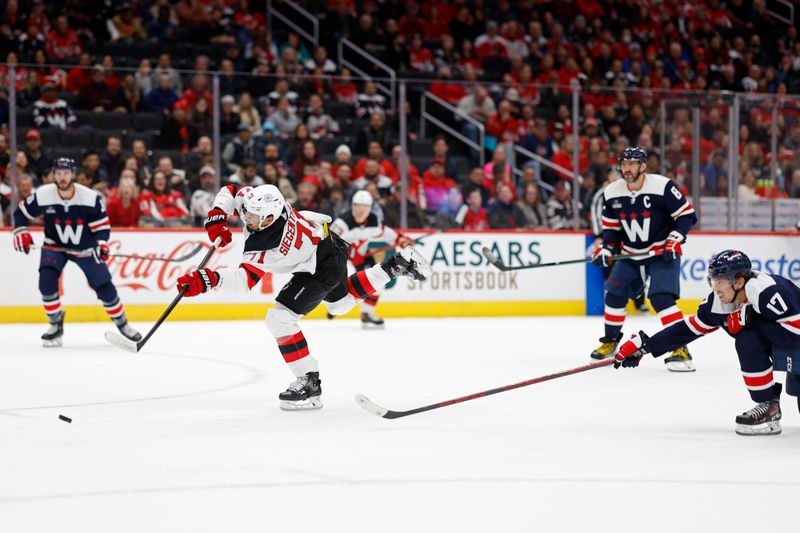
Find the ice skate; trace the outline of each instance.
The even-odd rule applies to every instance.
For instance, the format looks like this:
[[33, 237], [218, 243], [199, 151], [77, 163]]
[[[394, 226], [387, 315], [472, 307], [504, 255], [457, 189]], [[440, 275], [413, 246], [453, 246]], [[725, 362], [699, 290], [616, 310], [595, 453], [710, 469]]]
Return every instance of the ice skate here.
[[759, 403], [754, 407], [748, 411], [736, 417], [736, 433], [743, 436], [764, 435], [775, 435], [780, 434], [782, 430], [780, 425], [781, 413], [779, 401], [780, 392], [782, 388], [781, 384], [777, 383], [773, 385], [774, 398], [769, 401]]
[[133, 342], [138, 342], [142, 340], [142, 335], [138, 331], [134, 329], [127, 323], [121, 326], [117, 326], [121, 334], [129, 340]]
[[63, 327], [64, 317], [62, 313], [61, 319], [55, 323], [51, 323], [49, 327], [44, 334], [42, 334], [41, 338], [43, 342], [43, 347], [61, 347], [63, 344], [62, 340], [63, 336]]
[[692, 360], [692, 358], [686, 346], [684, 346], [673, 351], [670, 356], [665, 359], [665, 364], [668, 370], [675, 372], [693, 372], [696, 370]]
[[602, 337], [599, 339], [602, 344], [591, 353], [591, 358], [601, 360], [615, 355], [619, 343], [622, 338], [621, 332], [616, 338]]
[[384, 329], [384, 320], [376, 315], [368, 313], [362, 313], [361, 316], [362, 329]]
[[281, 401], [280, 408], [287, 411], [320, 409], [324, 406], [321, 400], [321, 382], [318, 372], [309, 372], [305, 376], [299, 377], [283, 392], [278, 395]]
[[382, 263], [383, 269], [393, 277], [406, 276], [418, 281], [427, 279], [431, 273], [431, 268], [427, 261], [415, 250], [411, 246], [403, 249]]

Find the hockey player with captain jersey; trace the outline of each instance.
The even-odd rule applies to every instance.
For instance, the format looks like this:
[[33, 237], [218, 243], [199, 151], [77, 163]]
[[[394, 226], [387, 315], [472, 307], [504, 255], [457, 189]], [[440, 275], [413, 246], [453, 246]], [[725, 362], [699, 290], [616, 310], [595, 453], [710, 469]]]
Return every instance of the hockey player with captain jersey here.
[[[372, 195], [367, 190], [360, 190], [354, 194], [351, 203], [351, 212], [335, 220], [331, 225], [331, 229], [350, 244], [350, 259], [357, 272], [375, 266], [375, 256], [370, 254], [370, 245], [377, 242], [384, 242], [402, 248], [412, 245], [414, 241], [391, 228], [379, 222], [376, 215], [371, 212], [373, 201]], [[384, 327], [384, 321], [374, 313], [378, 300], [377, 292], [360, 301], [362, 328], [380, 328]]]
[[39, 288], [50, 326], [42, 337], [44, 347], [62, 346], [64, 312], [61, 306], [59, 291], [59, 278], [68, 261], [76, 263], [86, 276], [88, 283], [95, 291], [107, 313], [122, 335], [133, 341], [141, 341], [141, 335], [128, 324], [127, 318], [110, 273], [105, 263], [109, 256], [108, 240], [110, 236], [110, 225], [101, 196], [95, 191], [75, 182], [76, 163], [70, 158], [58, 158], [53, 165], [55, 182], [38, 188], [35, 193], [23, 201], [14, 213], [14, 246], [16, 250], [28, 254], [33, 244], [33, 239], [27, 228], [28, 221], [40, 216], [44, 217], [44, 245], [41, 251], [39, 274]]
[[411, 246], [382, 263], [348, 276], [347, 271], [348, 244], [327, 228], [332, 219], [326, 215], [309, 211], [297, 211], [287, 205], [283, 196], [274, 185], [263, 185], [256, 187], [229, 185], [220, 190], [204, 224], [211, 240], [221, 239], [220, 247], [232, 243], [232, 235], [227, 222], [227, 216], [238, 214], [245, 224], [245, 238], [242, 261], [238, 267], [214, 269], [204, 268], [178, 278], [178, 291], [186, 289], [185, 296], [192, 297], [211, 290], [239, 291], [252, 289], [267, 272], [294, 274], [276, 297], [275, 307], [269, 310], [265, 319], [267, 328], [274, 337], [283, 358], [297, 379], [279, 397], [283, 409], [289, 410], [322, 408], [318, 361], [310, 354], [306, 340], [299, 326], [299, 320], [323, 302], [331, 315], [346, 314], [359, 299], [365, 299], [399, 275], [422, 281], [430, 275], [430, 266]]
[[[647, 153], [639, 147], [632, 147], [624, 150], [619, 156], [622, 179], [610, 184], [604, 191], [605, 198], [602, 216], [602, 243], [594, 251], [592, 257], [594, 263], [602, 267], [612, 264], [612, 256], [618, 253], [631, 254], [649, 252], [657, 256], [616, 261], [605, 284], [605, 334], [600, 340], [602, 344], [590, 354], [593, 359], [604, 359], [613, 355], [622, 337], [622, 328], [626, 315], [626, 305], [629, 298], [635, 298], [642, 290], [649, 277], [648, 296], [664, 327], [683, 319], [676, 302], [680, 294], [680, 266], [681, 246], [697, 219], [692, 205], [669, 179], [660, 175], [646, 173]], [[669, 371], [694, 372], [694, 366], [686, 346], [678, 346], [665, 362]]]
[[696, 314], [674, 324], [650, 337], [641, 332], [623, 344], [615, 357], [614, 367], [637, 367], [644, 354], [650, 353], [657, 357], [679, 346], [693, 341], [722, 327], [735, 339], [735, 344], [744, 382], [756, 406], [736, 418], [736, 433], [743, 435], [760, 435], [779, 434], [781, 414], [779, 399], [782, 387], [774, 381], [773, 370], [786, 371], [786, 393], [796, 397], [800, 411], [800, 289], [791, 281], [778, 275], [772, 275], [752, 270], [749, 258], [742, 251], [726, 250], [714, 256], [708, 266], [708, 280], [712, 291], [700, 305]]

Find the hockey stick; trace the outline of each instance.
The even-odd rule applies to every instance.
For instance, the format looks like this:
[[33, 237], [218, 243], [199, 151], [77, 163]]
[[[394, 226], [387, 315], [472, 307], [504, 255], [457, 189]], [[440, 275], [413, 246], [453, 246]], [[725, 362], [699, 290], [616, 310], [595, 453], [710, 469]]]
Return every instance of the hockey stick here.
[[393, 411], [379, 406], [360, 393], [356, 395], [355, 400], [365, 410], [380, 417], [388, 419], [394, 419], [408, 416], [487, 396], [543, 382], [610, 365], [614, 363], [615, 359], [611, 358], [597, 362], [571, 369], [535, 378], [525, 381], [488, 390], [406, 411]]
[[[138, 353], [160, 326], [167, 318], [183, 297], [189, 287], [185, 286], [162, 314], [155, 324], [141, 341], [135, 342], [128, 339], [116, 331], [107, 331], [104, 336], [108, 342], [117, 347], [133, 353]], [[221, 241], [219, 236], [211, 246], [209, 250], [197, 266], [197, 270], [202, 269], [210, 259], [212, 255]]]
[[[388, 251], [395, 248], [395, 245], [388, 245], [383, 247], [371, 250], [364, 256], [366, 258], [371, 257], [377, 254]], [[442, 234], [446, 232], [446, 230], [439, 230], [434, 232], [426, 234], [413, 240], [414, 244], [418, 243], [425, 239], [434, 235]]]
[[[539, 268], [545, 267], [587, 263], [592, 262], [592, 258], [585, 258], [573, 260], [566, 260], [547, 263], [534, 264], [517, 266], [508, 266], [502, 262], [502, 260], [487, 247], [483, 247], [482, 252], [486, 259], [494, 266], [503, 272]], [[660, 255], [656, 251], [652, 250], [647, 252], [632, 254], [612, 256], [612, 260], [621, 260], [646, 257]]]
[[[142, 256], [138, 255], [117, 253], [110, 253], [108, 257], [114, 257], [138, 259], [148, 259], [156, 261], [171, 262], [183, 262], [195, 256], [204, 246], [201, 242], [199, 245], [187, 254], [183, 256], [172, 258], [166, 258]], [[75, 250], [49, 245], [42, 245], [32, 247], [45, 250], [49, 250], [67, 253], [68, 254], [81, 257], [91, 257], [94, 253], [94, 249], [80, 250]]]

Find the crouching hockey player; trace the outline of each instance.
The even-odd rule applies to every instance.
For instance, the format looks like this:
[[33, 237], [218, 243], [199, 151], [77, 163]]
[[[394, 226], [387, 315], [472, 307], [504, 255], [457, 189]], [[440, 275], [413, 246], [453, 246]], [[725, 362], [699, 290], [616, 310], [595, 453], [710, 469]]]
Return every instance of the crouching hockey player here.
[[[387, 243], [401, 248], [405, 248], [413, 244], [413, 240], [378, 222], [377, 216], [371, 212], [373, 201], [372, 195], [367, 190], [360, 190], [353, 195], [351, 213], [335, 220], [329, 228], [350, 244], [350, 259], [356, 271], [361, 271], [372, 267], [376, 264], [374, 255], [370, 255], [370, 245], [374, 243]], [[384, 320], [376, 315], [375, 310], [379, 295], [375, 293], [360, 301], [362, 328], [383, 328]]]
[[229, 185], [220, 190], [204, 224], [212, 242], [221, 237], [221, 248], [230, 243], [232, 236], [227, 221], [229, 215], [237, 213], [245, 224], [245, 238], [242, 263], [237, 267], [212, 270], [205, 268], [180, 277], [178, 281], [178, 291], [186, 289], [185, 296], [195, 296], [213, 289], [228, 291], [242, 291], [252, 289], [267, 272], [294, 274], [277, 295], [275, 307], [269, 310], [265, 319], [267, 328], [275, 338], [280, 352], [296, 379], [279, 397], [282, 410], [321, 409], [321, 384], [318, 362], [310, 353], [306, 340], [299, 326], [299, 320], [323, 302], [331, 315], [346, 314], [359, 299], [367, 298], [397, 276], [406, 276], [418, 280], [426, 279], [430, 273], [430, 266], [414, 249], [408, 248], [380, 264], [347, 276], [348, 244], [328, 229], [329, 216], [309, 211], [297, 211], [286, 205], [285, 199], [274, 185], [262, 185], [254, 188]]
[[[592, 259], [597, 266], [606, 267], [612, 263], [612, 255], [616, 253], [630, 254], [653, 252], [659, 256], [615, 262], [605, 285], [605, 335], [600, 339], [601, 345], [591, 353], [591, 358], [602, 359], [612, 357], [622, 337], [622, 328], [626, 315], [627, 300], [636, 297], [643, 289], [647, 278], [649, 278], [648, 296], [663, 325], [668, 326], [681, 320], [683, 316], [676, 304], [680, 294], [680, 267], [681, 245], [686, 239], [688, 232], [697, 220], [692, 204], [682, 195], [674, 183], [664, 176], [646, 173], [647, 152], [637, 147], [629, 147], [620, 154], [620, 168], [623, 178], [612, 183], [604, 189], [604, 202], [602, 216], [602, 244], [595, 249]], [[664, 360], [668, 369], [677, 372], [690, 372], [695, 370], [690, 354], [685, 346], [677, 346], [674, 352]]]
[[34, 241], [27, 228], [27, 221], [40, 216], [44, 217], [44, 246], [41, 251], [39, 274], [39, 288], [50, 326], [42, 336], [44, 347], [62, 346], [64, 316], [59, 297], [59, 278], [68, 261], [74, 262], [84, 273], [90, 286], [94, 289], [109, 316], [123, 336], [137, 343], [142, 336], [129, 325], [110, 273], [105, 263], [109, 256], [108, 240], [110, 236], [110, 225], [101, 196], [96, 191], [74, 182], [76, 166], [74, 160], [67, 158], [58, 158], [53, 165], [55, 182], [40, 187], [18, 207], [14, 214], [14, 247], [18, 251], [28, 254]]
[[773, 380], [773, 370], [786, 371], [786, 393], [797, 398], [800, 411], [800, 288], [786, 278], [751, 270], [751, 261], [742, 251], [726, 250], [714, 256], [708, 267], [708, 280], [713, 290], [699, 307], [697, 313], [649, 337], [641, 332], [622, 345], [615, 357], [614, 367], [636, 367], [644, 354], [651, 353], [656, 357], [677, 347], [693, 341], [722, 327], [733, 337], [744, 381], [752, 399], [758, 405], [736, 417], [736, 433], [743, 435], [762, 435], [779, 434], [781, 413], [779, 402], [781, 385]]

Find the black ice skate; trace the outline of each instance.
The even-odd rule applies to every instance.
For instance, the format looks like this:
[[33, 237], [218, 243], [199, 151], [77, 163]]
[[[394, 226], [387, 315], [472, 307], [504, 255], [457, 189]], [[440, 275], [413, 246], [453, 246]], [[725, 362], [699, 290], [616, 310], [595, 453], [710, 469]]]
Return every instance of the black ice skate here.
[[600, 339], [601, 345], [591, 353], [591, 358], [601, 360], [615, 355], [617, 347], [622, 337], [622, 332], [616, 338], [606, 337], [601, 337]]
[[413, 248], [408, 247], [401, 250], [381, 264], [384, 271], [394, 278], [401, 276], [406, 276], [418, 281], [427, 279], [431, 273], [431, 268], [427, 261], [417, 252]]
[[693, 363], [692, 358], [686, 346], [683, 346], [673, 351], [664, 361], [667, 369], [673, 372], [694, 372], [696, 369]]
[[758, 435], [775, 435], [780, 434], [782, 430], [780, 425], [781, 413], [779, 399], [782, 388], [781, 384], [775, 383], [773, 386], [773, 392], [774, 396], [772, 400], [759, 403], [754, 407], [748, 411], [736, 417], [736, 434], [747, 436]]
[[123, 326], [117, 326], [119, 331], [124, 337], [133, 342], [137, 342], [141, 341], [143, 337], [138, 331], [134, 329], [126, 322]]
[[376, 315], [371, 315], [367, 313], [362, 313], [361, 316], [362, 329], [384, 329], [384, 320]]
[[63, 332], [64, 314], [62, 313], [60, 320], [55, 323], [51, 323], [48, 329], [41, 337], [43, 343], [43, 347], [61, 347], [63, 344], [62, 340]]
[[318, 372], [309, 372], [305, 376], [299, 377], [283, 392], [278, 395], [281, 401], [280, 408], [286, 411], [319, 409], [323, 407], [321, 400], [321, 382]]

